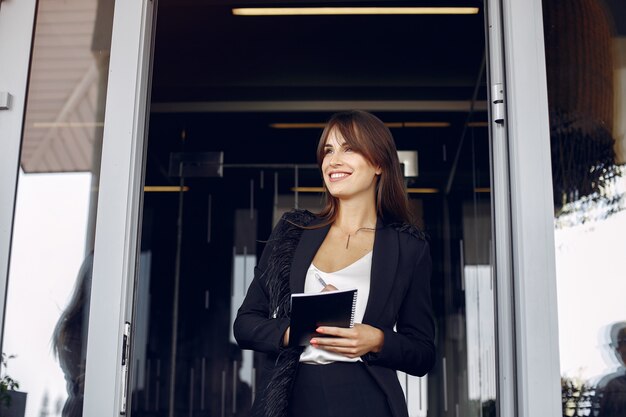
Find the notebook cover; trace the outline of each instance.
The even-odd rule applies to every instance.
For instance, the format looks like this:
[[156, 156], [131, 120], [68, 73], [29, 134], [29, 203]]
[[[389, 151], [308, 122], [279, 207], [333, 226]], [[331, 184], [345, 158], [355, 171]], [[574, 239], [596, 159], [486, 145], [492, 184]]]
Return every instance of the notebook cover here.
[[321, 325], [328, 326], [349, 328], [354, 326], [354, 316], [356, 307], [357, 289], [346, 290], [300, 294], [291, 294], [291, 301], [290, 346], [304, 346], [308, 345], [311, 338], [315, 336], [322, 336], [314, 330]]

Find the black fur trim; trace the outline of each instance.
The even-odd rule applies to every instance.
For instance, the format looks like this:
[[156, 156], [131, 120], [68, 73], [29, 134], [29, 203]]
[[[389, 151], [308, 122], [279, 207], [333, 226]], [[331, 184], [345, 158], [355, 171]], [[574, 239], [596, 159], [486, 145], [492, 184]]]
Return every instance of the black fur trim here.
[[[270, 318], [283, 318], [290, 317], [290, 294], [290, 273], [292, 261], [303, 230], [302, 226], [306, 226], [317, 217], [308, 211], [302, 210], [295, 210], [284, 215], [275, 228], [269, 240], [272, 249], [265, 272], [269, 298], [269, 309], [268, 314]], [[264, 392], [262, 408], [266, 417], [283, 417], [287, 415], [290, 392], [301, 353], [303, 349], [299, 347], [283, 348], [277, 358], [272, 375]]]
[[392, 227], [397, 231], [407, 233], [414, 237], [424, 241], [430, 241], [430, 237], [416, 226], [408, 223], [401, 223], [392, 223], [388, 225]]

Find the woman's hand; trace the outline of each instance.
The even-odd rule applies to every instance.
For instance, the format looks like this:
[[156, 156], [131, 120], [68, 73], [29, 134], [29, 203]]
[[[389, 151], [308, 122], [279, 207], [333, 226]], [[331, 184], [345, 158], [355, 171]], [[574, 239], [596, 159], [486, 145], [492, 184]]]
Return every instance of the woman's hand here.
[[379, 352], [382, 348], [384, 341], [384, 333], [379, 329], [370, 325], [357, 323], [353, 328], [344, 328], [320, 326], [316, 331], [321, 334], [336, 337], [313, 337], [310, 342], [314, 347], [341, 354], [350, 358], [357, 358], [369, 352]]

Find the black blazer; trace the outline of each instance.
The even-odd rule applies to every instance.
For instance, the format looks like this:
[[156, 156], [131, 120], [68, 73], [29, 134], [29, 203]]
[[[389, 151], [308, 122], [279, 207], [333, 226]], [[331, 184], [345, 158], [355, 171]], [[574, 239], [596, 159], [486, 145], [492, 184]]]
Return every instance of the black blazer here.
[[[387, 225], [378, 219], [374, 243], [371, 270], [370, 291], [363, 322], [378, 328], [384, 332], [384, 343], [381, 352], [365, 354], [362, 358], [371, 374], [386, 395], [394, 417], [408, 417], [404, 396], [396, 375], [396, 370], [423, 377], [433, 366], [435, 358], [434, 333], [435, 329], [431, 306], [430, 281], [432, 269], [428, 243], [411, 228], [397, 224]], [[255, 277], [239, 310], [234, 326], [235, 336], [241, 348], [263, 352], [273, 356], [280, 352], [283, 334], [289, 325], [289, 318], [268, 318], [268, 292], [261, 278], [270, 251], [266, 247], [255, 271]], [[292, 293], [303, 293], [306, 273], [314, 257], [330, 229], [329, 225], [315, 229], [305, 229], [295, 250], [290, 272], [290, 288]], [[316, 219], [310, 225], [320, 224], [321, 220]]]

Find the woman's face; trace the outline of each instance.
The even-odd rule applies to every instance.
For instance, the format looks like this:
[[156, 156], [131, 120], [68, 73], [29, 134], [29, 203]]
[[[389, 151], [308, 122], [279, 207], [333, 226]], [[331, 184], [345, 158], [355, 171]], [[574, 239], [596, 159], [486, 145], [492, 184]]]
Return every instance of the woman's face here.
[[337, 130], [333, 129], [329, 134], [325, 144], [322, 166], [324, 181], [329, 191], [334, 197], [343, 199], [368, 193], [375, 195], [376, 177], [381, 172], [379, 167], [375, 167], [371, 164], [359, 153], [352, 150]]

